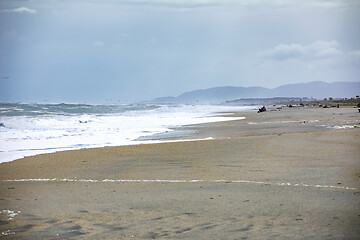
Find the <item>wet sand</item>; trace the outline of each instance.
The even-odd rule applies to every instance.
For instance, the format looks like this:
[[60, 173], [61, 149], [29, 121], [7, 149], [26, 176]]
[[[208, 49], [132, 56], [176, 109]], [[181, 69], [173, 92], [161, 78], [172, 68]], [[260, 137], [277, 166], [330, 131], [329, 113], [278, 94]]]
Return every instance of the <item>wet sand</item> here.
[[303, 108], [288, 108], [260, 113], [239, 113], [234, 115], [245, 116], [244, 120], [189, 126], [184, 128], [197, 131], [190, 139], [212, 137], [216, 140], [182, 142], [105, 148], [71, 151], [36, 156], [0, 164], [0, 238], [5, 239], [358, 239], [360, 235], [360, 152], [359, 129], [360, 115], [356, 108], [333, 108], [329, 109], [307, 107]]

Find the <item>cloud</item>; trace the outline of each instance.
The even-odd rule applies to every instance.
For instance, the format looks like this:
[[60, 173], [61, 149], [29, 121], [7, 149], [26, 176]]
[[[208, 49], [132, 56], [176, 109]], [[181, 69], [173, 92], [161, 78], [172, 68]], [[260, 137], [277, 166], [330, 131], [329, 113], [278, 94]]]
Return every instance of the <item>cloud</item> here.
[[284, 61], [292, 59], [303, 60], [312, 60], [328, 58], [333, 58], [342, 55], [342, 51], [339, 49], [340, 45], [337, 41], [318, 41], [308, 45], [292, 44], [287, 45], [285, 44], [281, 44], [273, 48], [259, 53], [258, 55], [261, 59], [266, 60]]
[[350, 52], [350, 56], [357, 58], [360, 58], [360, 50], [356, 50], [358, 51], [354, 51]]
[[353, 51], [349, 53], [350, 59], [352, 62], [352, 63], [359, 64], [360, 62], [360, 50], [355, 50], [357, 51]]
[[32, 9], [25, 7], [18, 7], [20, 8], [9, 9], [5, 9], [1, 10], [1, 12], [10, 13], [24, 13], [35, 14], [38, 12], [34, 9]]
[[124, 0], [120, 1], [108, 0], [111, 2], [119, 2], [124, 4], [137, 5], [145, 5], [155, 7], [165, 6], [171, 8], [193, 8], [213, 6], [223, 6], [227, 5], [246, 6], [268, 6], [291, 7], [310, 7], [323, 8], [342, 7], [359, 5], [360, 4], [358, 0], [349, 0], [345, 1], [341, 0], [269, 0], [265, 1], [261, 0], [220, 0], [222, 1], [216, 0]]
[[334, 8], [332, 7], [350, 7], [354, 6], [359, 5], [360, 2], [357, 0], [349, 0], [345, 1], [341, 0], [314, 0], [316, 1], [310, 0], [303, 0], [302, 2], [304, 6], [311, 7]]
[[[284, 7], [297, 8], [301, 7], [320, 8], [328, 8], [349, 7], [360, 6], [360, 1], [356, 0], [349, 0], [345, 1], [341, 0], [269, 0], [265, 1], [261, 0], [213, 0], [102, 0], [102, 4], [104, 3], [120, 5], [145, 6], [162, 10], [175, 11], [187, 11], [199, 8], [219, 6], [226, 7], [252, 7], [256, 6], [267, 7]], [[21, 7], [17, 8], [0, 10], [0, 12], [13, 13], [23, 13], [36, 14], [37, 10], [25, 7]], [[93, 2], [98, 3], [98, 0], [86, 0], [83, 2]]]
[[122, 44], [121, 43], [117, 43], [112, 46], [114, 49], [121, 49], [122, 48]]
[[103, 42], [99, 41], [95, 41], [91, 44], [94, 46], [99, 47], [103, 47], [105, 44]]
[[126, 33], [122, 33], [117, 35], [120, 37], [128, 37], [130, 35]]

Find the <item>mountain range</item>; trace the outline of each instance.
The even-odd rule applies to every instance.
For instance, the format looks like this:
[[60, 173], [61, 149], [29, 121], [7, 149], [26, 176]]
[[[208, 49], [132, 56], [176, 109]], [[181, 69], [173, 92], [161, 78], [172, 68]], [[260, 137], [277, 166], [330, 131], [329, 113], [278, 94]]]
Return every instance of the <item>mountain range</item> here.
[[228, 86], [197, 90], [186, 92], [177, 97], [163, 97], [152, 100], [151, 102], [156, 103], [219, 103], [238, 99], [249, 98], [262, 98], [285, 97], [305, 97], [319, 99], [332, 97], [333, 98], [350, 98], [360, 94], [360, 82], [338, 82], [330, 83], [319, 81], [314, 82], [283, 85], [279, 87], [271, 89], [262, 87], [236, 87]]

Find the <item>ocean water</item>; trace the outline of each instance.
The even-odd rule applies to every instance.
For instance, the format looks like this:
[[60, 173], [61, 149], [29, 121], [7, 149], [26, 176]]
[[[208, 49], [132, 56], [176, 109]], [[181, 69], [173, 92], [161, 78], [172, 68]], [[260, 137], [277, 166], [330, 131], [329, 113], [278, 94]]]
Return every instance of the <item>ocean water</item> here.
[[249, 111], [255, 107], [207, 105], [166, 105], [144, 104], [118, 105], [95, 105], [73, 104], [29, 104], [1, 103], [0, 108], [0, 163], [10, 161], [28, 156], [67, 150], [99, 147], [128, 145], [161, 142], [161, 140], [150, 140], [152, 135], [157, 135], [174, 131], [173, 128], [185, 125], [222, 121], [236, 120], [241, 118], [219, 116], [221, 113], [235, 111]]

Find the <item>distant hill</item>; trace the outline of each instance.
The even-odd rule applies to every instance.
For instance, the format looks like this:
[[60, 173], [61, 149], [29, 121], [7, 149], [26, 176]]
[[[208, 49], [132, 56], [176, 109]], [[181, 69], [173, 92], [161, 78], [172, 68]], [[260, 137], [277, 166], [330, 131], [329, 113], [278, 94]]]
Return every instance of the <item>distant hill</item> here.
[[230, 105], [264, 105], [278, 103], [298, 102], [304, 102], [314, 100], [307, 97], [302, 98], [290, 97], [276, 97], [272, 98], [242, 98], [234, 100], [226, 101], [225, 104]]
[[334, 98], [350, 98], [360, 94], [360, 82], [339, 82], [329, 83], [318, 81], [315, 82], [292, 84], [285, 85], [272, 89], [260, 87], [233, 87], [229, 86], [225, 87], [218, 87], [201, 90], [196, 90], [184, 93], [177, 97], [169, 97], [157, 98], [151, 101], [154, 103], [217, 103], [229, 101], [237, 99], [248, 98], [262, 98], [285, 97], [304, 97], [320, 99], [331, 97]]

